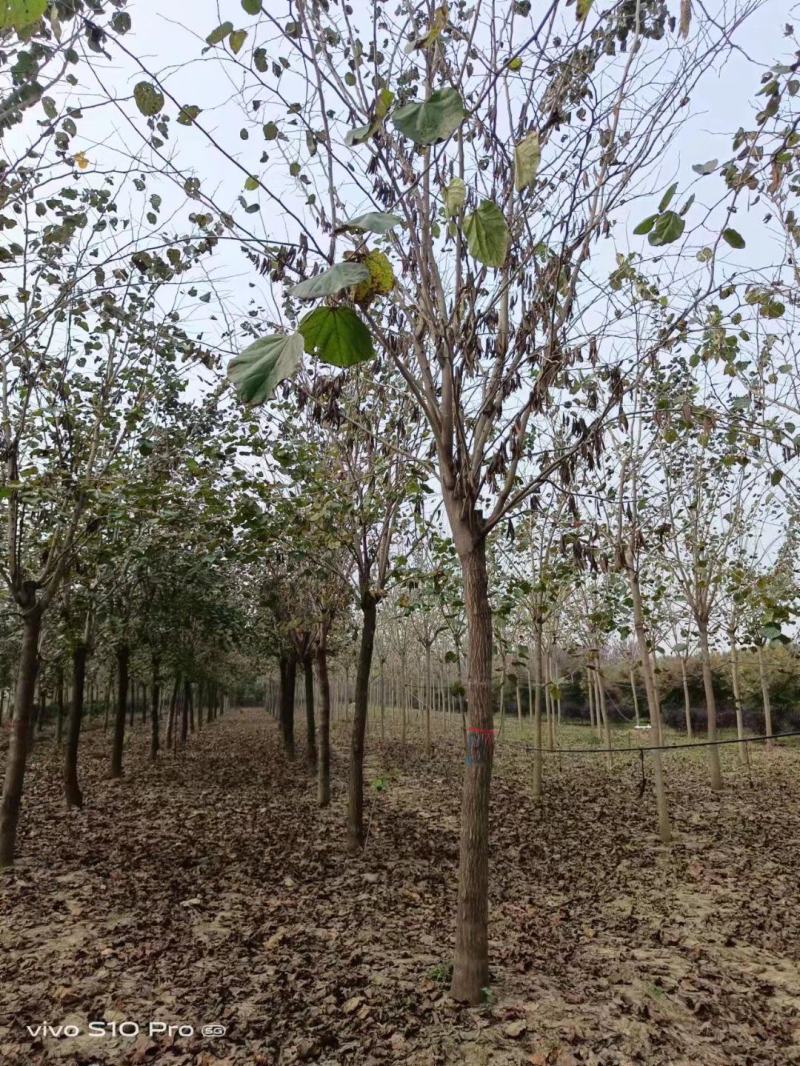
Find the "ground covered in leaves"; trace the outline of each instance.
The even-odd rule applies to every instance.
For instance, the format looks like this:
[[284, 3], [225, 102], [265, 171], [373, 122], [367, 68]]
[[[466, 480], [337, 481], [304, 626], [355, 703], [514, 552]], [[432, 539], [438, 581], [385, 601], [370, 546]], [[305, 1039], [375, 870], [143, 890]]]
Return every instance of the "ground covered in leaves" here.
[[[696, 1066], [800, 1062], [800, 750], [754, 751], [751, 773], [738, 767], [734, 748], [722, 749], [727, 786], [719, 797], [707, 789], [705, 763], [696, 751], [666, 757], [676, 843], [662, 847], [653, 836], [654, 807], [649, 779], [642, 795], [639, 756], [618, 755], [610, 772], [601, 756], [546, 756], [547, 800], [537, 809], [530, 792], [530, 754], [510, 736], [499, 739], [493, 797], [491, 925], [493, 984], [484, 1007], [467, 1009], [449, 1000], [447, 986], [456, 884], [461, 759], [458, 732], [437, 737], [435, 755], [370, 738], [369, 837], [364, 855], [348, 856], [342, 845], [346, 725], [337, 726], [333, 806], [321, 813], [301, 755], [293, 766], [282, 758], [275, 723], [260, 710], [233, 711], [192, 738], [189, 750], [147, 763], [143, 728], [131, 739], [123, 782], [106, 780], [108, 738], [97, 728], [83, 738], [84, 811], [67, 813], [62, 805], [59, 762], [52, 741], [43, 738], [32, 758], [17, 868], [0, 880], [0, 1064], [14, 1066], [144, 1063], [245, 1066], [298, 1063], [531, 1064], [538, 1066], [645, 1063]], [[27, 1025], [75, 1026], [78, 1036], [29, 1035]], [[191, 1026], [194, 1034], [146, 1033], [149, 1022]], [[225, 1036], [202, 1035], [206, 1025], [225, 1026]]]

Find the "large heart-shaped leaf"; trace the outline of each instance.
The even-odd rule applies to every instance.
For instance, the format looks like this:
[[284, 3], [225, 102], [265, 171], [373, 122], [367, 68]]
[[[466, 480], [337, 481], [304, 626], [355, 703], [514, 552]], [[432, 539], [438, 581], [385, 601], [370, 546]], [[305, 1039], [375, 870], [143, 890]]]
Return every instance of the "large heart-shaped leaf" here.
[[330, 296], [368, 280], [370, 275], [368, 269], [360, 263], [344, 262], [335, 265], [317, 276], [303, 281], [294, 286], [289, 290], [289, 294], [299, 299], [314, 299]]
[[158, 87], [149, 82], [142, 81], [136, 84], [134, 88], [134, 100], [139, 111], [144, 115], [150, 117], [154, 116], [160, 112], [164, 105], [164, 97]]
[[454, 133], [465, 119], [466, 111], [460, 95], [453, 87], [434, 91], [427, 101], [410, 103], [394, 111], [393, 122], [398, 131], [416, 143], [426, 145], [435, 143], [446, 139]]
[[305, 341], [305, 351], [336, 367], [349, 367], [370, 359], [375, 355], [371, 336], [363, 320], [349, 307], [324, 307], [314, 309], [299, 322], [298, 329]]
[[534, 181], [540, 163], [541, 153], [538, 132], [534, 131], [525, 136], [515, 147], [514, 156], [514, 172], [515, 190], [520, 191], [528, 187]]
[[348, 220], [339, 229], [344, 230], [353, 230], [361, 232], [366, 231], [382, 235], [386, 233], [396, 226], [402, 224], [403, 220], [400, 216], [391, 213], [377, 212], [368, 212]]
[[475, 211], [464, 220], [464, 228], [469, 252], [474, 258], [488, 266], [499, 267], [505, 262], [509, 240], [509, 231], [504, 215], [498, 206], [492, 201], [484, 200]]
[[298, 332], [290, 335], [270, 335], [255, 341], [229, 363], [227, 374], [236, 387], [239, 398], [248, 405], [262, 404], [271, 396], [280, 382], [294, 374], [301, 361], [304, 349], [304, 339]]

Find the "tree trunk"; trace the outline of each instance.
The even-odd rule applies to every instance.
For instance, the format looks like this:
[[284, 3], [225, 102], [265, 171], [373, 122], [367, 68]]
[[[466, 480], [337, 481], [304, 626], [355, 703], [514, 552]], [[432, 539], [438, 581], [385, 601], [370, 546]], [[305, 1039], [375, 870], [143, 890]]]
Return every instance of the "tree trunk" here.
[[16, 686], [12, 728], [7, 758], [2, 800], [0, 807], [0, 869], [13, 864], [17, 829], [28, 750], [28, 733], [32, 710], [38, 664], [38, 649], [42, 615], [40, 607], [35, 604], [24, 612], [22, 640]]
[[687, 739], [691, 740], [693, 735], [691, 713], [691, 705], [687, 673], [686, 668], [686, 662], [682, 657], [680, 658], [682, 675], [682, 681], [684, 700], [685, 722], [686, 725]]
[[122, 777], [122, 762], [126, 720], [129, 682], [129, 663], [130, 651], [128, 646], [123, 644], [117, 650], [116, 656], [117, 662], [117, 701], [114, 726], [111, 767], [111, 779], [117, 779]]
[[327, 649], [326, 642], [322, 640], [317, 650], [317, 670], [319, 685], [320, 704], [317, 728], [318, 732], [318, 804], [321, 808], [329, 806], [330, 800], [330, 721], [331, 703], [330, 686], [327, 665]]
[[494, 746], [492, 695], [492, 617], [489, 603], [485, 543], [482, 539], [460, 558], [468, 632], [468, 752], [464, 772], [461, 817], [460, 852], [455, 947], [451, 993], [456, 1000], [478, 1005], [489, 982], [488, 945], [489, 812], [490, 787]]
[[631, 665], [629, 673], [632, 698], [635, 720], [635, 725], [638, 729], [640, 725], [640, 718], [638, 698], [636, 687], [636, 682], [634, 669]]
[[[64, 698], [64, 677], [63, 666], [59, 664], [57, 675], [56, 691], [57, 713], [56, 740], [57, 745], [61, 746], [63, 735], [63, 728], [65, 701]], [[0, 709], [0, 723], [2, 720], [2, 712]]]
[[313, 657], [310, 653], [303, 659], [305, 686], [305, 701], [307, 736], [307, 761], [311, 770], [316, 772], [317, 760], [317, 751], [315, 735], [314, 679], [313, 666]]
[[351, 850], [357, 850], [363, 845], [364, 837], [363, 814], [363, 776], [364, 742], [367, 719], [369, 683], [377, 615], [377, 601], [368, 590], [363, 592], [361, 602], [363, 619], [354, 695], [354, 715], [351, 734], [351, 752], [348, 791], [348, 842]]
[[[651, 730], [654, 735], [656, 745], [663, 744], [661, 705], [656, 684], [652, 658], [645, 627], [645, 618], [641, 595], [638, 572], [633, 566], [628, 566], [628, 574], [633, 603], [634, 623], [646, 694]], [[662, 757], [661, 751], [656, 750], [651, 753], [653, 758], [654, 774], [654, 789], [656, 797], [658, 822], [660, 839], [664, 843], [671, 842], [671, 830], [664, 779]]]
[[543, 658], [542, 635], [542, 623], [537, 619], [535, 623], [534, 634], [535, 661], [534, 720], [534, 742], [535, 746], [533, 772], [533, 796], [536, 803], [540, 802], [542, 794], [543, 761], [542, 708]]
[[166, 744], [167, 750], [170, 750], [173, 746], [176, 729], [175, 730], [178, 696], [180, 689], [180, 676], [178, 673], [175, 677], [170, 701], [166, 737]]
[[296, 658], [291, 655], [281, 658], [281, 674], [280, 715], [283, 745], [284, 752], [289, 759], [293, 759], [295, 754], [294, 741], [294, 710], [296, 675]]
[[84, 642], [80, 642], [73, 648], [72, 665], [72, 686], [64, 766], [64, 778], [65, 800], [68, 807], [82, 808], [83, 798], [78, 779], [78, 750], [84, 705], [85, 678], [88, 649]]
[[151, 734], [150, 755], [151, 761], [155, 760], [159, 751], [160, 737], [159, 709], [161, 693], [161, 688], [159, 674], [160, 659], [154, 655], [152, 662], [151, 697]]
[[431, 708], [433, 693], [431, 663], [431, 646], [429, 642], [426, 646], [426, 653], [425, 657], [426, 667], [426, 703], [425, 718], [426, 740], [426, 756], [432, 757], [431, 717]]
[[[769, 680], [763, 655], [763, 650], [761, 645], [757, 645], [757, 655], [762, 695], [763, 709], [765, 726], [764, 727], [765, 735], [771, 736], [773, 732], [769, 684]], [[772, 747], [774, 743], [771, 739], [765, 742], [767, 747]]]
[[[731, 675], [737, 727], [737, 736], [741, 742], [744, 736], [743, 713], [741, 695], [738, 649], [734, 631], [729, 634], [730, 640], [730, 655]], [[747, 744], [741, 743], [737, 745], [740, 763], [747, 766], [748, 760]]]
[[181, 708], [181, 734], [180, 739], [181, 747], [185, 747], [187, 743], [190, 717], [192, 702], [192, 689], [191, 682], [188, 678], [184, 680], [183, 689], [183, 698]]
[[702, 619], [696, 619], [699, 637], [707, 715], [707, 738], [710, 743], [708, 749], [709, 766], [712, 789], [719, 791], [722, 787], [722, 783], [719, 750], [715, 743], [717, 739], [716, 707], [707, 628], [707, 622]]

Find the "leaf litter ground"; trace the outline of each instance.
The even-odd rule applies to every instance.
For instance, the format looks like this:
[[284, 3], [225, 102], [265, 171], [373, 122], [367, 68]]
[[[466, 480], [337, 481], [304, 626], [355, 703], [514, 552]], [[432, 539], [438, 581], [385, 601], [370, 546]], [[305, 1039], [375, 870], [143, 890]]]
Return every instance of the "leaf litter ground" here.
[[[738, 767], [734, 748], [722, 748], [726, 790], [712, 795], [700, 752], [670, 754], [666, 761], [676, 842], [664, 848], [653, 835], [654, 803], [649, 779], [641, 797], [639, 756], [618, 755], [610, 772], [601, 756], [546, 756], [546, 798], [541, 808], [532, 801], [530, 756], [509, 725], [498, 743], [492, 807], [491, 990], [485, 1007], [468, 1009], [449, 1000], [447, 986], [456, 886], [462, 748], [459, 733], [437, 736], [433, 758], [425, 758], [418, 731], [405, 753], [398, 740], [370, 739], [367, 849], [354, 858], [342, 846], [348, 726], [335, 726], [333, 806], [320, 813], [301, 752], [294, 766], [283, 761], [275, 722], [259, 710], [234, 711], [194, 736], [188, 750], [148, 764], [142, 727], [131, 739], [123, 782], [106, 779], [108, 738], [90, 729], [83, 741], [84, 811], [67, 813], [62, 805], [59, 760], [51, 740], [41, 739], [32, 756], [17, 868], [0, 880], [0, 1064], [14, 1066], [150, 1063], [203, 1066], [263, 1066], [304, 1062], [574, 1066], [578, 1063], [722, 1066], [800, 1063], [800, 750], [753, 751], [751, 774]], [[125, 1037], [87, 1034], [89, 1021], [138, 1023], [143, 1032]], [[43, 1023], [77, 1026], [80, 1036], [30, 1036], [25, 1028]], [[149, 1021], [192, 1025], [194, 1036], [146, 1034]], [[227, 1027], [224, 1038], [200, 1034], [209, 1023]]]

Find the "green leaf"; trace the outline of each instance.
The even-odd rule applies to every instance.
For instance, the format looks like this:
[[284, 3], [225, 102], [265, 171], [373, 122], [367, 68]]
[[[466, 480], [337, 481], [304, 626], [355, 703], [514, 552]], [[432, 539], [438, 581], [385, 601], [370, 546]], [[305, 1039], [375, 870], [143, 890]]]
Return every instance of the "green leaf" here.
[[201, 109], [196, 105], [188, 105], [181, 108], [177, 119], [178, 123], [187, 126], [191, 125], [201, 112]]
[[247, 31], [239, 29], [230, 33], [229, 38], [229, 44], [233, 53], [238, 54], [247, 37]]
[[534, 131], [525, 136], [515, 147], [514, 154], [514, 174], [515, 190], [520, 191], [530, 186], [536, 177], [541, 157], [541, 153], [538, 132]]
[[654, 214], [646, 218], [636, 226], [633, 232], [637, 235], [644, 235], [650, 232], [659, 216]]
[[43, 16], [48, 5], [48, 0], [0, 0], [0, 30], [13, 29], [18, 32], [35, 22]]
[[236, 387], [240, 400], [249, 405], [262, 404], [272, 395], [279, 383], [295, 373], [301, 361], [304, 348], [303, 338], [298, 332], [290, 335], [270, 335], [254, 342], [228, 364], [228, 376]]
[[247, 14], [255, 16], [259, 14], [261, 10], [261, 0], [241, 0], [242, 7]]
[[586, 18], [593, 4], [593, 0], [577, 0], [576, 9], [577, 18], [582, 21]]
[[233, 25], [229, 20], [220, 25], [207, 36], [206, 43], [210, 45], [214, 45], [219, 43], [225, 39], [233, 30]]
[[673, 183], [665, 192], [658, 206], [658, 211], [663, 212], [667, 209], [678, 187], [677, 183]]
[[488, 266], [499, 267], [503, 265], [508, 251], [509, 231], [504, 215], [498, 206], [491, 201], [484, 200], [475, 211], [464, 220], [464, 228], [469, 252], [474, 258]]
[[396, 226], [402, 224], [403, 219], [395, 214], [382, 212], [367, 212], [345, 222], [339, 229], [344, 230], [366, 231], [382, 235], [386, 233]]
[[727, 228], [722, 232], [722, 237], [732, 248], [741, 249], [745, 247], [745, 240], [737, 231], [731, 228]]
[[461, 178], [455, 177], [449, 182], [444, 191], [444, 201], [445, 213], [447, 217], [454, 217], [462, 210], [466, 200], [466, 186], [464, 182]]
[[369, 270], [363, 264], [352, 262], [345, 262], [337, 264], [320, 274], [297, 284], [288, 290], [290, 295], [302, 299], [314, 299], [330, 296], [368, 280], [370, 276]]
[[144, 115], [150, 117], [159, 113], [162, 109], [164, 105], [164, 97], [160, 90], [156, 86], [149, 82], [141, 81], [134, 88], [134, 100], [139, 111]]
[[714, 172], [718, 165], [718, 161], [716, 158], [705, 163], [693, 165], [692, 170], [696, 173], [705, 176]]
[[300, 321], [298, 328], [304, 339], [306, 352], [315, 355], [324, 362], [339, 367], [349, 367], [374, 357], [374, 348], [368, 328], [360, 317], [350, 307], [323, 307], [314, 309]]
[[658, 216], [649, 235], [648, 242], [654, 246], [662, 246], [673, 242], [679, 239], [685, 228], [685, 220], [673, 211], [666, 211]]
[[516, 72], [522, 69], [523, 63], [521, 57], [516, 56], [507, 61], [506, 68], [507, 69], [513, 72]]
[[259, 188], [259, 183], [258, 179], [252, 176], [248, 176], [244, 184], [244, 189], [247, 191], [254, 191]]
[[279, 133], [278, 127], [274, 121], [270, 121], [263, 125], [263, 135], [266, 140], [273, 140], [277, 138]]
[[131, 16], [126, 12], [120, 11], [113, 14], [111, 18], [111, 25], [114, 31], [120, 34], [126, 34], [131, 28]]
[[454, 89], [447, 88], [434, 91], [427, 101], [407, 104], [395, 111], [393, 122], [399, 132], [417, 144], [429, 145], [447, 139], [457, 130], [467, 116], [461, 95]]

